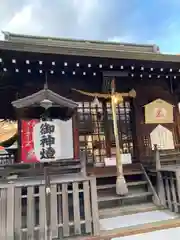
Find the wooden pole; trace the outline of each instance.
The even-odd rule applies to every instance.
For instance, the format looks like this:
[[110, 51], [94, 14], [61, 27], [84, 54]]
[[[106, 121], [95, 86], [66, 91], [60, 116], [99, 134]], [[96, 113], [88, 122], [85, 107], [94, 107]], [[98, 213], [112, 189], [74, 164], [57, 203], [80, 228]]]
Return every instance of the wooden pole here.
[[45, 163], [44, 166], [44, 170], [45, 186], [45, 199], [46, 215], [46, 227], [47, 225], [46, 238], [44, 239], [48, 240], [51, 240], [52, 239], [51, 236], [51, 198], [50, 181], [50, 176], [48, 171], [48, 167]]
[[122, 159], [121, 151], [120, 146], [118, 129], [117, 122], [116, 107], [115, 90], [115, 81], [113, 78], [111, 85], [111, 104], [112, 110], [113, 126], [115, 139], [116, 151], [116, 166], [117, 172], [116, 189], [116, 193], [119, 195], [124, 195], [128, 194], [128, 190], [126, 182], [123, 174]]

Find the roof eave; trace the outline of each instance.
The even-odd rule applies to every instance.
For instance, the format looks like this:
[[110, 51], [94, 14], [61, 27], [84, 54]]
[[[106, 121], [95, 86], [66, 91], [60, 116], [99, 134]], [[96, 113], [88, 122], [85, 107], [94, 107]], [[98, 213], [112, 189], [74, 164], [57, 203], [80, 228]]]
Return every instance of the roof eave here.
[[41, 90], [38, 92], [31, 95], [17, 100], [12, 102], [13, 107], [18, 108], [18, 109], [32, 106], [38, 104], [40, 105], [41, 101], [47, 99], [53, 102], [55, 104], [60, 106], [58, 107], [66, 107], [72, 109], [74, 109], [78, 107], [78, 104], [75, 102], [71, 100], [61, 96], [48, 89], [46, 90]]
[[85, 43], [98, 43], [102, 45], [106, 44], [107, 45], [118, 45], [131, 46], [148, 47], [152, 47], [152, 48], [156, 45], [154, 44], [145, 44], [131, 43], [123, 42], [105, 41], [95, 40], [81, 39], [63, 38], [54, 37], [46, 36], [27, 35], [21, 34], [13, 33], [6, 31], [2, 31], [2, 32], [4, 35], [4, 37], [10, 38], [10, 42], [12, 39], [15, 40], [19, 39], [23, 40], [34, 39], [34, 40], [38, 39], [47, 40], [58, 40], [59, 42], [64, 41], [68, 41], [74, 43], [78, 42]]
[[52, 54], [71, 55], [78, 56], [97, 57], [104, 58], [125, 59], [138, 60], [149, 61], [170, 62], [179, 63], [180, 61], [180, 56], [178, 55], [173, 55], [154, 53], [135, 52], [123, 51], [116, 51], [100, 49], [101, 48], [97, 49], [70, 47], [58, 47], [53, 45], [53, 43], [49, 43], [48, 46], [44, 44], [27, 43], [17, 42], [4, 41], [0, 41], [0, 49], [3, 50], [8, 50], [24, 52], [30, 52], [39, 53]]

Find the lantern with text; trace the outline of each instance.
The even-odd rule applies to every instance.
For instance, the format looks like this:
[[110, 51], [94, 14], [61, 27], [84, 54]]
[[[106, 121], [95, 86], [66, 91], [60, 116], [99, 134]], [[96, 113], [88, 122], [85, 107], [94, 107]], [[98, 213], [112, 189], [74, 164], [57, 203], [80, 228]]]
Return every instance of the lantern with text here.
[[60, 138], [60, 130], [58, 124], [55, 123], [57, 122], [47, 121], [41, 121], [35, 125], [33, 130], [34, 148], [34, 152], [37, 158], [40, 162], [44, 162], [55, 161], [60, 158], [61, 154], [61, 150], [60, 145], [61, 147]]

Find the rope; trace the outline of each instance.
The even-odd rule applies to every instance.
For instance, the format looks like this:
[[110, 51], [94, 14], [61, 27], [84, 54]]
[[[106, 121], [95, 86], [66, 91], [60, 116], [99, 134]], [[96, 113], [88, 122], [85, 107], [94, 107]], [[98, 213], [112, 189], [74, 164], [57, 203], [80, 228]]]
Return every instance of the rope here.
[[[110, 99], [112, 97], [112, 94], [96, 93], [98, 92], [93, 93], [84, 91], [82, 90], [78, 90], [74, 88], [72, 88], [72, 90], [84, 95], [89, 96], [95, 98], [97, 97], [98, 98]], [[130, 97], [134, 98], [136, 97], [136, 93], [134, 89], [133, 88], [130, 92], [126, 93], [120, 93], [116, 92], [113, 94], [114, 96], [115, 97], [120, 99], [121, 101], [123, 97]]]
[[96, 93], [85, 92], [87, 91], [78, 90], [73, 88], [72, 90], [80, 93], [87, 96], [94, 97], [95, 99], [95, 97], [99, 98], [103, 98], [107, 99], [111, 98], [111, 94], [106, 94], [100, 93], [94, 92]]

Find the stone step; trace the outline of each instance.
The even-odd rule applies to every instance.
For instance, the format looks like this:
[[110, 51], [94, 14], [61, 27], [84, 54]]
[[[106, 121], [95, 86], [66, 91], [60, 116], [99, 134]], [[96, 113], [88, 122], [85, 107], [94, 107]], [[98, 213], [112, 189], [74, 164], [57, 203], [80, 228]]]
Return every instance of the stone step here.
[[[133, 235], [138, 237], [135, 239], [139, 239], [138, 236], [139, 234], [139, 237], [143, 235], [144, 234], [152, 232], [157, 232], [161, 230], [170, 229], [179, 227], [180, 223], [179, 217], [175, 219], [172, 219], [160, 221], [149, 223], [138, 225], [130, 227], [126, 227], [118, 229], [107, 231], [101, 231], [101, 233], [99, 237], [90, 238], [87, 240], [102, 240], [100, 239], [107, 240], [118, 240], [123, 239], [127, 236], [132, 237], [130, 238], [134, 239]], [[141, 239], [147, 239], [147, 235], [146, 234], [144, 238], [141, 237]], [[172, 238], [173, 240], [173, 236], [174, 236], [173, 234]], [[175, 239], [179, 239], [177, 238], [175, 237]], [[88, 239], [83, 239], [86, 240]]]
[[[99, 190], [111, 188], [115, 188], [116, 186], [116, 184], [107, 184], [103, 185], [97, 185], [97, 190]], [[127, 182], [127, 185], [130, 186], [134, 186], [143, 185], [147, 184], [147, 181], [136, 181], [132, 182]]]
[[178, 218], [178, 215], [169, 211], [165, 210], [157, 210], [157, 209], [153, 211], [147, 211], [131, 214], [127, 214], [122, 216], [118, 216], [109, 218], [101, 219], [100, 221], [100, 225], [101, 231], [109, 231], [117, 229], [133, 228], [137, 226], [139, 226], [145, 224], [157, 223], [158, 222], [165, 221]]
[[139, 192], [137, 193], [132, 193], [134, 194], [129, 193], [128, 195], [124, 196], [122, 196], [110, 194], [100, 196], [99, 194], [98, 199], [99, 204], [100, 202], [104, 202], [116, 200], [123, 200], [127, 199], [125, 200], [136, 198], [134, 199], [141, 198], [142, 198], [154, 195], [151, 193], [153, 192]]
[[[117, 171], [116, 166], [100, 167], [92, 167], [88, 166], [87, 169], [88, 176], [89, 175], [93, 175], [97, 177], [98, 178], [104, 178], [115, 177], [117, 175]], [[143, 170], [142, 172], [140, 164], [128, 164], [123, 166], [123, 172], [124, 176], [137, 175], [143, 174]]]
[[[150, 223], [148, 223], [131, 227], [127, 227], [108, 231], [101, 231], [100, 235], [98, 236], [89, 236], [74, 238], [68, 238], [68, 240], [113, 240], [134, 239], [144, 239], [142, 240], [149, 239], [155, 239], [161, 236], [161, 238], [168, 239], [178, 239], [180, 229], [179, 228], [180, 222], [180, 218], [175, 218], [177, 219], [172, 219], [161, 221]], [[167, 236], [167, 230], [172, 232], [171, 233], [172, 238], [170, 238], [169, 233]], [[152, 236], [153, 231], [155, 233], [152, 238]], [[178, 230], [175, 232], [176, 228]], [[160, 232], [163, 234], [158, 234]], [[166, 231], [161, 231], [161, 230], [165, 230]]]
[[[135, 171], [130, 171], [124, 172], [124, 176], [139, 175], [143, 174], [144, 173], [140, 170], [133, 170]], [[96, 177], [99, 178], [99, 177], [104, 178], [115, 177], [116, 175], [116, 173], [112, 173], [111, 172], [107, 173], [104, 173], [99, 176], [97, 174]]]
[[100, 219], [113, 217], [117, 216], [121, 216], [125, 215], [138, 213], [143, 212], [153, 211], [161, 209], [163, 209], [157, 206], [152, 203], [144, 203], [142, 204], [136, 204], [124, 206], [114, 207], [113, 209], [113, 207], [102, 209], [99, 210], [99, 215]]

